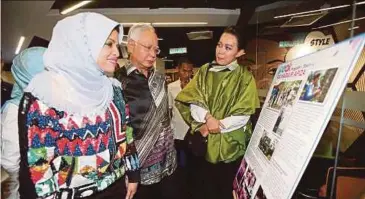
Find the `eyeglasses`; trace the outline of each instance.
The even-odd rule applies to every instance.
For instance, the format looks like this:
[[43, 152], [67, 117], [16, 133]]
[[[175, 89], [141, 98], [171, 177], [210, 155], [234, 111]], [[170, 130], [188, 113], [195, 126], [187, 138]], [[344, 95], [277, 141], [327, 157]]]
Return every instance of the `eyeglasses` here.
[[160, 54], [161, 50], [157, 47], [154, 48], [153, 46], [148, 46], [144, 45], [139, 42], [134, 40], [135, 42], [146, 49], [147, 49], [150, 53], [152, 49], [156, 55]]

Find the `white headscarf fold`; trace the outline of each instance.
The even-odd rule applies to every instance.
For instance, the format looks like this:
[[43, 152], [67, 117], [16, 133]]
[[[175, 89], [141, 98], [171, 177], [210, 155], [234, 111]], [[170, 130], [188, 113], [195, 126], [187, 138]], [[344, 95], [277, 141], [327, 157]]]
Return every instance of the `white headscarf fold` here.
[[112, 82], [104, 73], [96, 62], [97, 59], [107, 39], [115, 27], [119, 26], [119, 41], [121, 41], [123, 34], [123, 29], [120, 24], [98, 13], [81, 13], [66, 18], [58, 22], [54, 28], [51, 40], [48, 48], [44, 54], [43, 59], [47, 71], [41, 73], [34, 77], [28, 86], [25, 91], [30, 92], [48, 106], [53, 107], [61, 111], [65, 111], [71, 114], [84, 115], [93, 115], [103, 113], [113, 99], [113, 91]]

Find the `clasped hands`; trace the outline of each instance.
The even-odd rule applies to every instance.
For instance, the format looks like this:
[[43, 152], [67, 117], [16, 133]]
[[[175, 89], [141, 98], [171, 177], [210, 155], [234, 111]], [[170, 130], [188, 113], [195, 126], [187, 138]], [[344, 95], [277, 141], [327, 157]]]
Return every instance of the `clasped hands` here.
[[204, 137], [208, 136], [209, 133], [213, 134], [217, 134], [221, 132], [221, 128], [225, 128], [225, 127], [221, 122], [221, 121], [215, 118], [209, 113], [207, 113], [205, 117], [206, 123], [201, 126], [199, 130], [202, 136]]

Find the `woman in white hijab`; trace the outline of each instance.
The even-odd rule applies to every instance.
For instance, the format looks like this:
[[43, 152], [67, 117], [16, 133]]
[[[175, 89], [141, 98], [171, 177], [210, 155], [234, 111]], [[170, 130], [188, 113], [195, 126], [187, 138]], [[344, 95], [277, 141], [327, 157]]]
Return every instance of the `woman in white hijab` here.
[[82, 198], [129, 198], [133, 198], [139, 179], [139, 163], [137, 153], [133, 142], [132, 129], [128, 126], [129, 118], [129, 112], [128, 107], [125, 103], [120, 83], [114, 79], [108, 78], [104, 73], [112, 73], [117, 65], [119, 54], [118, 44], [123, 34], [123, 30], [120, 24], [100, 14], [94, 13], [82, 13], [66, 18], [58, 22], [54, 28], [49, 46], [43, 56], [46, 71], [35, 76], [29, 84], [19, 105], [19, 135], [21, 160], [20, 167], [20, 197], [28, 199], [39, 198], [65, 199]]

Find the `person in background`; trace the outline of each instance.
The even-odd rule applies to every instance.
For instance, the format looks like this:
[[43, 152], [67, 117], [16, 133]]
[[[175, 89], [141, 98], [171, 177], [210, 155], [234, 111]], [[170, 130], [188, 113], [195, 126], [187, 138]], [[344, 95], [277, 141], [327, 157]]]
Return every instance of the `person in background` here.
[[141, 184], [136, 195], [137, 199], [157, 198], [162, 199], [183, 198], [182, 183], [179, 177], [179, 173], [175, 172], [177, 167], [176, 151], [174, 147], [173, 134], [169, 117], [167, 87], [165, 81], [165, 75], [154, 68], [156, 58], [160, 51], [157, 36], [153, 27], [148, 24], [136, 24], [130, 28], [128, 35], [128, 51], [131, 61], [114, 74], [122, 83], [127, 102], [130, 104], [131, 124], [134, 129], [137, 150], [140, 158], [141, 170]]
[[14, 79], [11, 74], [10, 69], [7, 68], [7, 65], [3, 59], [2, 52], [1, 53], [1, 108], [7, 100], [11, 99], [11, 92], [13, 87], [14, 81], [15, 83]]
[[19, 166], [20, 158], [18, 128], [18, 112], [20, 100], [23, 95], [25, 88], [33, 77], [44, 70], [44, 66], [42, 58], [46, 48], [40, 47], [33, 47], [24, 50], [14, 58], [12, 67], [11, 68], [12, 75], [16, 81], [12, 91], [10, 100], [6, 101], [1, 111], [2, 118], [1, 119], [1, 165], [9, 175], [9, 178], [6, 180], [3, 192], [5, 199], [15, 199], [19, 198], [18, 190], [19, 188]]
[[29, 83], [20, 102], [19, 109], [19, 137], [20, 153], [19, 188], [20, 198], [29, 199], [41, 198], [70, 199], [78, 198], [95, 199], [107, 198], [112, 199], [132, 199], [137, 189], [137, 184], [139, 180], [139, 161], [133, 138], [133, 131], [129, 125], [129, 113], [128, 106], [124, 100], [120, 83], [116, 79], [108, 78], [104, 73], [113, 73], [115, 69], [119, 55], [119, 42], [123, 35], [123, 29], [120, 24], [100, 14], [86, 12], [67, 17], [59, 21], [53, 29], [52, 37], [48, 47], [43, 56], [44, 63], [46, 70], [36, 75]]
[[9, 66], [11, 66], [6, 64], [5, 63], [4, 59], [1, 58], [1, 81], [4, 82], [8, 83], [9, 84], [14, 84], [15, 82], [15, 80], [11, 72], [8, 67]]
[[176, 98], [176, 106], [179, 110], [185, 121], [189, 123], [192, 134], [198, 133], [207, 138], [206, 152], [205, 157], [200, 158], [200, 162], [196, 162], [194, 173], [196, 183], [193, 198], [200, 198], [219, 199], [232, 198], [233, 180], [245, 152], [252, 133], [252, 129], [250, 117], [259, 106], [259, 100], [254, 77], [245, 66], [242, 66], [237, 63], [237, 58], [244, 54], [242, 38], [239, 31], [234, 27], [227, 27], [221, 36], [216, 48], [216, 57], [215, 62], [203, 65], [187, 86], [180, 92]]
[[185, 136], [188, 131], [189, 127], [185, 122], [179, 112], [175, 105], [174, 101], [179, 92], [188, 84], [193, 74], [193, 66], [192, 62], [188, 59], [184, 57], [179, 59], [177, 68], [178, 74], [179, 79], [169, 84], [168, 86], [169, 108], [171, 117], [171, 121], [174, 134], [174, 141], [177, 152], [178, 161], [180, 166], [184, 167], [186, 164], [187, 144], [184, 140]]

